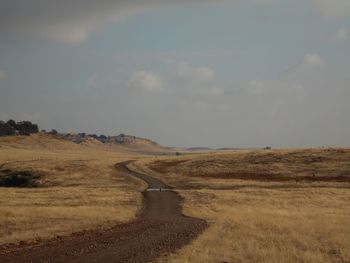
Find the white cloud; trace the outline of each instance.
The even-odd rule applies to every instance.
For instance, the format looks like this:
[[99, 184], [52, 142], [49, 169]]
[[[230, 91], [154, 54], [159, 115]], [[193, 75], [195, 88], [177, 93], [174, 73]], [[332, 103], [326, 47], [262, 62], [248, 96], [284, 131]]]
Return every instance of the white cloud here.
[[178, 67], [177, 72], [179, 77], [197, 82], [207, 82], [212, 81], [215, 79], [216, 75], [215, 71], [213, 69], [206, 67], [193, 67], [189, 65], [186, 63], [182, 63], [178, 65]]
[[224, 92], [225, 91], [221, 88], [216, 86], [204, 86], [200, 87], [194, 87], [190, 90], [194, 95], [198, 95], [206, 97], [214, 97], [222, 95]]
[[65, 27], [55, 26], [50, 26], [50, 30], [48, 26], [47, 32], [45, 29], [35, 30], [33, 28], [33, 33], [34, 33], [38, 36], [57, 42], [61, 42], [73, 44], [80, 43], [88, 39], [89, 31], [93, 31], [92, 27], [90, 30], [89, 26], [77, 28], [69, 28], [68, 31]]
[[175, 89], [181, 88], [189, 95], [195, 96], [210, 97], [222, 95], [224, 92], [224, 90], [216, 85], [215, 80], [217, 79], [217, 75], [215, 70], [209, 67], [199, 66], [201, 67], [196, 67], [192, 66], [185, 62], [183, 62], [178, 64], [174, 75], [173, 72], [170, 77], [171, 81], [171, 86]]
[[5, 71], [1, 70], [0, 71], [0, 80], [3, 80], [7, 78], [7, 75]]
[[208, 94], [216, 96], [214, 95], [222, 95], [224, 92], [225, 91], [221, 88], [216, 86], [212, 86], [212, 87], [208, 89]]
[[303, 85], [299, 84], [295, 86], [294, 85], [295, 94], [298, 100], [300, 101], [304, 101], [306, 96], [306, 91]]
[[348, 0], [312, 0], [312, 1], [317, 8], [321, 11], [322, 15], [329, 18], [339, 18], [346, 17], [350, 16], [350, 1]]
[[259, 95], [265, 93], [266, 89], [265, 90], [265, 85], [262, 81], [252, 80], [248, 82], [247, 89], [248, 93], [255, 95]]
[[348, 32], [346, 28], [344, 27], [340, 28], [339, 28], [336, 33], [336, 39], [339, 41], [343, 41], [347, 39], [348, 39]]
[[[3, 37], [7, 35], [16, 36], [24, 36], [32, 38], [39, 38], [66, 43], [76, 44], [85, 41], [92, 32], [98, 31], [108, 24], [120, 22], [132, 16], [150, 11], [155, 11], [160, 9], [185, 5], [213, 4], [211, 0], [189, 0], [169, 1], [153, 0], [145, 1], [137, 0], [133, 1], [125, 0], [99, 0], [101, 1], [89, 0], [59, 1], [52, 0], [13, 0], [9, 1], [3, 1], [0, 11], [0, 33]], [[310, 0], [320, 11], [324, 16], [329, 17], [338, 18], [350, 16], [350, 0]], [[277, 3], [279, 0], [217, 0], [214, 4], [235, 4], [255, 7], [264, 4], [270, 4]]]
[[323, 58], [317, 53], [309, 53], [304, 56], [304, 64], [306, 65], [318, 67], [323, 66], [325, 63]]
[[[298, 83], [298, 78], [293, 80], [283, 79], [266, 81], [262, 81], [252, 80], [247, 83], [246, 88], [246, 92], [251, 95], [261, 99], [267, 101], [271, 98], [273, 98], [284, 101], [293, 101], [304, 102], [306, 98], [307, 91], [304, 85]], [[260, 96], [267, 94], [269, 96]]]
[[278, 79], [282, 79], [289, 78], [296, 75], [296, 74], [300, 74], [302, 72], [306, 73], [312, 68], [321, 68], [325, 65], [325, 61], [321, 56], [320, 54], [316, 53], [308, 53], [306, 54], [305, 54], [303, 59], [299, 62], [290, 66], [285, 70], [281, 73], [279, 75]]
[[91, 74], [88, 78], [87, 83], [88, 88], [95, 88], [97, 87], [97, 83], [98, 75], [95, 73]]
[[143, 70], [132, 73], [128, 79], [127, 86], [133, 89], [149, 93], [155, 93], [166, 92], [168, 94], [173, 94], [191, 96], [195, 97], [200, 96], [204, 99], [209, 97], [218, 96], [224, 93], [224, 91], [221, 87], [217, 86], [214, 80], [216, 80], [216, 72], [212, 69], [208, 67], [193, 67], [186, 63], [180, 63], [168, 71], [161, 75], [150, 71]]
[[161, 92], [163, 89], [163, 82], [161, 78], [158, 74], [152, 72], [142, 71], [137, 71], [139, 72], [134, 72], [130, 77], [128, 83], [128, 84], [131, 88], [145, 92], [154, 93]]
[[[33, 38], [38, 38], [67, 43], [75, 44], [80, 43], [86, 40], [92, 32], [98, 31], [108, 24], [120, 22], [132, 16], [150, 11], [156, 11], [164, 8], [175, 7], [183, 5], [213, 4], [211, 0], [180, 0], [176, 1], [164, 0], [151, 0], [145, 1], [137, 0], [133, 1], [127, 0], [102, 0], [98, 1], [94, 0], [81, 0], [67, 1], [45, 0], [13, 0], [9, 1], [3, 1], [0, 11], [0, 34], [3, 36], [8, 35], [17, 37], [19, 36]], [[244, 3], [253, 6], [259, 5], [263, 3], [270, 3], [277, 0], [216, 0], [215, 4], [231, 4]]]
[[66, 1], [44, 0], [30, 0], [24, 2], [20, 0], [13, 0], [3, 4], [0, 10], [0, 32], [2, 35], [19, 36], [46, 39], [59, 42], [75, 44], [85, 41], [92, 32], [97, 31], [107, 24], [115, 22], [121, 21], [130, 16], [152, 9], [155, 1], [149, 5], [142, 3], [131, 3], [125, 0], [114, 1], [104, 0], [99, 1], [85, 0]]

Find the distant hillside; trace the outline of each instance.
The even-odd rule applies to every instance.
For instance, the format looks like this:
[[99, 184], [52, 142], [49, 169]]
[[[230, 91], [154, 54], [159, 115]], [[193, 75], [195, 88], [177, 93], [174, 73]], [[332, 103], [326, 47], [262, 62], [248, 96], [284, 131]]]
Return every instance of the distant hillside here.
[[155, 142], [151, 140], [134, 136], [122, 134], [121, 134], [117, 136], [111, 136], [108, 141], [130, 147], [162, 147], [162, 146]]
[[169, 148], [164, 147], [157, 143], [151, 140], [144, 138], [134, 136], [130, 135], [122, 134], [115, 136], [110, 136], [90, 134], [81, 133], [75, 134], [63, 134], [61, 133], [56, 135], [63, 139], [71, 141], [77, 144], [83, 144], [100, 143], [104, 144], [115, 145], [127, 148], [145, 150], [169, 150]]
[[[34, 124], [29, 121], [25, 121], [17, 122], [13, 120], [9, 120], [6, 122], [0, 120], [0, 137], [4, 137], [4, 142], [12, 143], [15, 145], [21, 142], [27, 141], [25, 142], [35, 141], [34, 145], [39, 144], [41, 145], [54, 143], [57, 147], [58, 140], [68, 142], [72, 142], [75, 144], [79, 144], [87, 146], [104, 147], [108, 146], [110, 149], [115, 148], [115, 150], [119, 150], [136, 151], [144, 153], [149, 152], [153, 154], [155, 153], [162, 154], [165, 152], [172, 152], [172, 149], [168, 147], [164, 147], [153, 141], [148, 139], [124, 134], [120, 134], [116, 136], [111, 136], [91, 134], [81, 133], [59, 133], [57, 130], [53, 129], [49, 132], [42, 130], [39, 134], [39, 129], [37, 124]], [[27, 136], [35, 134], [36, 132], [38, 135], [31, 139], [23, 140], [22, 136], [25, 135]], [[49, 139], [49, 142], [46, 140]]]
[[66, 140], [63, 140], [54, 135], [45, 133], [37, 133], [30, 136], [8, 136], [0, 137], [0, 150], [7, 149], [16, 149], [38, 151], [42, 151], [46, 152], [48, 150], [53, 152], [58, 151], [75, 150], [82, 149], [82, 146], [76, 144]]
[[240, 150], [241, 148], [226, 147], [224, 148], [218, 148], [215, 150], [222, 151], [229, 151], [236, 150]]
[[31, 151], [35, 151], [45, 153], [49, 152], [54, 153], [63, 151], [72, 152], [97, 152], [104, 151], [102, 152], [122, 153], [126, 156], [128, 154], [150, 154], [154, 155], [175, 154], [173, 151], [166, 147], [164, 147], [150, 140], [131, 136], [125, 136], [124, 140], [122, 141], [119, 136], [113, 136], [109, 137], [108, 141], [104, 143], [94, 138], [87, 135], [83, 139], [79, 139], [79, 142], [72, 140], [76, 140], [81, 137], [74, 135], [52, 134], [40, 132], [29, 136], [6, 136], [0, 137], [0, 151], [7, 151], [7, 155], [12, 150], [20, 150], [24, 152]]
[[189, 147], [191, 148], [187, 148], [184, 150], [191, 151], [209, 151], [213, 150], [213, 149], [206, 147]]

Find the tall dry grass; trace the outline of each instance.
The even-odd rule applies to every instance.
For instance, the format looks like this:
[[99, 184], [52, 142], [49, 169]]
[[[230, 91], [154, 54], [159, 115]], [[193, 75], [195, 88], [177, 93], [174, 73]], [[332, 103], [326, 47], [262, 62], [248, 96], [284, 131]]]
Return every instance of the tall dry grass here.
[[117, 162], [141, 157], [118, 149], [97, 144], [79, 145], [47, 135], [38, 134], [27, 137], [8, 137], [0, 138], [0, 164], [3, 169], [26, 171], [41, 174], [40, 187], [36, 188], [0, 188], [0, 244], [36, 238], [48, 238], [58, 235], [66, 235], [77, 231], [99, 227], [108, 227], [134, 218], [143, 201], [139, 191], [145, 186], [142, 182], [117, 172], [113, 166]]
[[[321, 262], [350, 263], [350, 186], [349, 182], [305, 181], [292, 180], [282, 181], [263, 181], [235, 179], [225, 175], [239, 171], [247, 171], [259, 174], [262, 170], [285, 176], [295, 177], [315, 173], [319, 176], [340, 175], [349, 176], [350, 151], [345, 149], [332, 149], [300, 150], [301, 149], [260, 152], [251, 151], [211, 154], [189, 155], [178, 158], [159, 158], [155, 160], [140, 160], [132, 168], [157, 176], [175, 188], [184, 198], [184, 214], [206, 219], [209, 223], [209, 228], [188, 246], [169, 256], [161, 258], [158, 262], [288, 262]], [[216, 173], [221, 175], [224, 170], [225, 176], [216, 177]], [[201, 178], [201, 172], [207, 173]], [[162, 173], [157, 171], [160, 167]], [[156, 167], [156, 171], [150, 169]]]
[[325, 177], [344, 177], [349, 178], [350, 164], [350, 149], [330, 148], [328, 149], [307, 149], [285, 150], [269, 150], [241, 151], [225, 152], [194, 155], [185, 155], [179, 158], [167, 159], [163, 158], [149, 164], [147, 166], [155, 171], [169, 174], [173, 173], [190, 177], [207, 177], [234, 178], [238, 175], [248, 176], [252, 175], [261, 176], [268, 175], [272, 178], [296, 179], [304, 177], [315, 177], [315, 179], [321, 179]]
[[209, 228], [197, 239], [190, 245], [169, 257], [161, 259], [160, 262], [274, 262], [325, 262], [350, 262], [350, 195], [349, 190], [341, 189], [295, 189], [285, 190], [258, 189], [253, 187], [239, 190], [193, 190], [179, 191], [185, 199], [184, 214], [206, 219], [210, 224]]

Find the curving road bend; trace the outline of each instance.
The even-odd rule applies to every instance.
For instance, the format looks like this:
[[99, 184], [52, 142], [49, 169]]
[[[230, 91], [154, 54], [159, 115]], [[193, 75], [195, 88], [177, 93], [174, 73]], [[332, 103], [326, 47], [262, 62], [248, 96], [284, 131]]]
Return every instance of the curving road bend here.
[[9, 251], [0, 249], [0, 262], [111, 262], [150, 262], [163, 255], [174, 251], [187, 244], [205, 229], [207, 225], [205, 220], [183, 216], [181, 206], [182, 198], [175, 191], [165, 190], [170, 188], [161, 181], [150, 176], [132, 171], [127, 166], [131, 161], [116, 164], [115, 168], [122, 172], [143, 180], [148, 184], [148, 189], [143, 192], [144, 199], [142, 208], [137, 219], [126, 224], [118, 225], [111, 229], [102, 231], [89, 231], [67, 237], [52, 239], [40, 245], [23, 245]]

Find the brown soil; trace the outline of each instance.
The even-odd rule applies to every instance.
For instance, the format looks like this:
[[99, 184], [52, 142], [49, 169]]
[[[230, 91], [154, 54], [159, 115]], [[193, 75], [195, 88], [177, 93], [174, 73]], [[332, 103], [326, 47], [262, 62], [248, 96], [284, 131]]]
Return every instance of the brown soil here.
[[[350, 177], [348, 173], [344, 173], [343, 175], [331, 176], [318, 176], [314, 175], [296, 176], [285, 176], [280, 174], [276, 174], [264, 172], [248, 172], [244, 171], [226, 172], [219, 172], [201, 173], [194, 171], [192, 168], [191, 171], [183, 174], [184, 177], [195, 177], [210, 178], [231, 179], [235, 179], [253, 181], [285, 182], [294, 182], [292, 181], [301, 182], [346, 182], [350, 183]], [[156, 172], [163, 173], [167, 173], [171, 167], [174, 167], [178, 165], [188, 161], [189, 160], [176, 160], [174, 161], [161, 161], [150, 163], [149, 166], [150, 169]], [[304, 163], [320, 162], [323, 160], [320, 156], [307, 159], [303, 160]], [[252, 163], [264, 163], [266, 160], [248, 160]]]
[[149, 167], [153, 170], [158, 172], [163, 173], [168, 172], [168, 169], [171, 167], [173, 167], [185, 162], [189, 161], [187, 160], [173, 160], [175, 161], [170, 161], [154, 162], [150, 163]]
[[280, 182], [294, 181], [317, 182], [350, 182], [350, 177], [348, 176], [309, 176], [298, 176], [292, 177], [288, 176], [284, 176], [276, 174], [245, 172], [232, 172], [228, 173], [216, 173], [198, 174], [192, 173], [187, 175], [190, 176], [215, 178], [249, 180], [259, 181]]
[[[139, 215], [138, 219], [127, 224], [118, 225], [111, 229], [105, 230], [86, 231], [72, 235], [68, 237], [59, 237], [43, 242], [23, 242], [18, 245], [7, 245], [0, 247], [0, 262], [147, 262], [155, 260], [159, 256], [172, 252], [187, 244], [206, 228], [207, 224], [204, 220], [184, 216], [181, 211], [181, 205], [182, 199], [175, 191], [143, 191], [144, 199], [144, 206]], [[127, 167], [128, 162], [116, 164], [116, 168], [121, 171], [141, 179], [147, 182], [149, 188], [171, 188], [162, 182], [152, 177], [131, 171]]]

